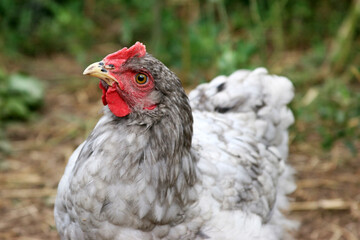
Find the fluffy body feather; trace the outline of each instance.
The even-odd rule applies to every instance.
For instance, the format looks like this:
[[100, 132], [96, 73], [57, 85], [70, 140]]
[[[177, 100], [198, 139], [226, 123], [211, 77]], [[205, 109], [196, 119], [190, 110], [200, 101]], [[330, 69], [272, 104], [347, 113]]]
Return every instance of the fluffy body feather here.
[[[228, 77], [219, 76], [207, 84], [202, 84], [190, 93], [188, 100], [176, 76], [157, 60], [147, 54], [144, 59], [137, 60], [151, 71], [155, 79], [157, 106], [155, 110], [137, 109], [128, 116], [120, 118], [115, 116], [108, 107], [104, 107], [104, 114], [86, 141], [77, 148], [71, 157], [59, 185], [55, 206], [55, 220], [61, 239], [139, 239], [144, 240], [171, 239], [283, 239], [286, 233], [294, 224], [283, 216], [279, 209], [286, 209], [288, 203], [286, 195], [295, 189], [291, 169], [286, 163], [288, 152], [288, 136], [287, 129], [294, 120], [291, 112], [286, 106], [293, 97], [293, 87], [290, 81], [283, 77], [269, 75], [265, 69], [260, 68], [253, 71], [239, 70]], [[176, 78], [173, 82], [162, 83], [160, 79]]]

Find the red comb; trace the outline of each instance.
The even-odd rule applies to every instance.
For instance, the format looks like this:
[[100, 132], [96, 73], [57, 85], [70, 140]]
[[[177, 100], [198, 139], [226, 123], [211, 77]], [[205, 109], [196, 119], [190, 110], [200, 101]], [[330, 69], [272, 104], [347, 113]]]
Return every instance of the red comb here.
[[146, 52], [146, 48], [145, 45], [139, 42], [136, 42], [134, 45], [129, 48], [127, 48], [125, 47], [118, 51], [108, 55], [104, 58], [104, 60], [108, 60], [125, 59], [125, 60], [132, 57], [141, 57], [145, 56]]

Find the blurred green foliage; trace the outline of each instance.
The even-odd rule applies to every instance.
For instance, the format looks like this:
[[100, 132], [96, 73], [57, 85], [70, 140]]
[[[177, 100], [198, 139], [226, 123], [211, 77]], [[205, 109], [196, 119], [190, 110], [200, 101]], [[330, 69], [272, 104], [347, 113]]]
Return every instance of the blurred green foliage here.
[[3, 52], [7, 54], [17, 54], [19, 53], [33, 56], [41, 54], [47, 54], [53, 52], [59, 52], [63, 51], [75, 54], [79, 53], [89, 47], [91, 43], [88, 33], [92, 31], [92, 21], [88, 19], [83, 15], [81, 10], [83, 3], [80, 1], [64, 1], [67, 4], [59, 4], [63, 1], [32, 0], [27, 1], [19, 0], [2, 0], [0, 3], [0, 15], [1, 33], [0, 46]]
[[95, 47], [112, 43], [120, 47], [132, 45], [137, 40], [145, 43], [152, 54], [156, 56], [175, 71], [184, 83], [192, 86], [210, 79], [218, 74], [228, 74], [238, 68], [254, 68], [261, 65], [269, 68], [270, 72], [287, 76], [294, 82], [297, 92], [295, 100], [292, 105], [298, 122], [296, 126], [296, 139], [302, 140], [316, 131], [322, 138], [324, 148], [330, 148], [335, 141], [341, 139], [355, 152], [354, 142], [359, 140], [360, 132], [360, 85], [360, 24], [360, 0], [346, 1], [324, 0], [316, 1], [306, 0], [300, 1], [278, 0], [271, 1], [259, 0], [145, 0], [108, 0], [104, 1], [86, 0], [75, 1], [71, 0], [1, 0], [0, 5], [0, 51], [8, 57], [49, 55], [61, 52], [72, 56], [82, 62]]
[[44, 88], [42, 83], [36, 78], [18, 74], [14, 74], [6, 75], [2, 72], [0, 72], [0, 82], [1, 86], [0, 93], [0, 121], [15, 119], [19, 119], [26, 120], [30, 118], [33, 110], [38, 109], [41, 105], [43, 100], [44, 94]]
[[15, 120], [28, 120], [34, 115], [34, 111], [38, 109], [42, 106], [44, 95], [44, 87], [42, 82], [36, 78], [15, 73], [16, 74], [8, 74], [4, 71], [0, 69], [0, 141], [0, 153], [5, 151], [5, 153], [10, 151], [10, 145], [5, 141], [5, 137], [3, 131], [6, 126], [7, 122]]

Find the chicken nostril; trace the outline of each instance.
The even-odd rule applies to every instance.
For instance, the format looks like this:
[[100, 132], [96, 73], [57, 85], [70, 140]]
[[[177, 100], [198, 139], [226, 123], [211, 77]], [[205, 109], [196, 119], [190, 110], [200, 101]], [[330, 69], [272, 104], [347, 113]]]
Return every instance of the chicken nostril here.
[[105, 65], [105, 68], [108, 69], [113, 69], [116, 67], [112, 64], [108, 64], [110, 65]]

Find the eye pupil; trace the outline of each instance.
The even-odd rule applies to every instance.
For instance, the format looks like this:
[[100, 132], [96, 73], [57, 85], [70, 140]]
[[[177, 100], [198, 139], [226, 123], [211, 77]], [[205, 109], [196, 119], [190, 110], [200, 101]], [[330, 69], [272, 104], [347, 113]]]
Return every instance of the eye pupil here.
[[140, 84], [145, 84], [147, 81], [147, 76], [144, 74], [137, 74], [135, 78], [137, 83]]

